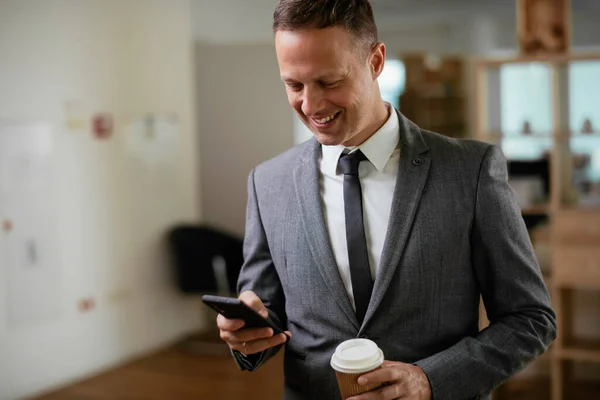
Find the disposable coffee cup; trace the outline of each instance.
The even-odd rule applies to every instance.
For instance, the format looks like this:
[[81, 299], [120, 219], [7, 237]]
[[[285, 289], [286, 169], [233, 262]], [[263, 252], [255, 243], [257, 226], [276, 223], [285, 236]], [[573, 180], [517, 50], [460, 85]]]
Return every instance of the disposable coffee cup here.
[[384, 356], [382, 351], [373, 341], [366, 339], [352, 339], [341, 343], [337, 347], [331, 359], [331, 367], [335, 370], [342, 399], [346, 400], [348, 398], [378, 388], [380, 384], [363, 385], [359, 385], [357, 381], [360, 376], [381, 367], [384, 360]]

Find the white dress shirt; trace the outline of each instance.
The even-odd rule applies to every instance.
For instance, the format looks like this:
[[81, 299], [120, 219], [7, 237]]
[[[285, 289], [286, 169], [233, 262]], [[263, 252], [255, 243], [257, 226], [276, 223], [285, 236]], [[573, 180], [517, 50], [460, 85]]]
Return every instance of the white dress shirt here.
[[354, 308], [355, 307], [350, 274], [346, 237], [343, 189], [343, 175], [338, 168], [338, 161], [343, 152], [361, 150], [369, 161], [360, 162], [359, 171], [363, 201], [363, 217], [371, 274], [374, 281], [377, 275], [388, 225], [400, 156], [399, 143], [399, 121], [397, 112], [388, 104], [389, 116], [385, 124], [365, 142], [357, 147], [347, 148], [341, 145], [331, 146], [321, 145], [322, 153], [320, 161], [320, 189], [326, 224], [333, 251], [343, 283]]

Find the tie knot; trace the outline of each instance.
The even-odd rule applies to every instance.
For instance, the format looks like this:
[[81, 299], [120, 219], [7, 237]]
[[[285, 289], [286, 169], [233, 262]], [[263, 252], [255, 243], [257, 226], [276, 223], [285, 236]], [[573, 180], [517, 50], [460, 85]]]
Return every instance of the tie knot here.
[[342, 154], [339, 160], [339, 165], [341, 170], [344, 175], [358, 175], [358, 170], [360, 162], [367, 160], [366, 156], [364, 154], [361, 150], [354, 151], [356, 152], [346, 154]]

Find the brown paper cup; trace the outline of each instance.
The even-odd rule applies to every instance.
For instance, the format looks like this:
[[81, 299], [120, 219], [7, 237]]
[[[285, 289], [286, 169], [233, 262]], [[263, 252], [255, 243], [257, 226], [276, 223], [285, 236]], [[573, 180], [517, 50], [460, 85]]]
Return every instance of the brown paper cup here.
[[363, 385], [359, 385], [357, 381], [359, 377], [367, 372], [352, 374], [335, 371], [341, 395], [343, 400], [345, 400], [353, 396], [376, 389], [382, 385], [379, 384]]
[[363, 385], [359, 385], [357, 381], [360, 376], [380, 368], [384, 359], [383, 353], [374, 342], [367, 339], [351, 339], [339, 344], [331, 358], [331, 366], [335, 371], [341, 395], [344, 400], [356, 395], [376, 389], [380, 386], [379, 384]]

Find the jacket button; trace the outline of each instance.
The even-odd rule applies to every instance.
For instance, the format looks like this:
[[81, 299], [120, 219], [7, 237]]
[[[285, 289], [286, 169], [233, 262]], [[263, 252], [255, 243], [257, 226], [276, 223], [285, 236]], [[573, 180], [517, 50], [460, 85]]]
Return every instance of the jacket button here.
[[412, 164], [415, 166], [420, 166], [422, 164], [422, 160], [420, 158], [416, 158], [412, 160]]

